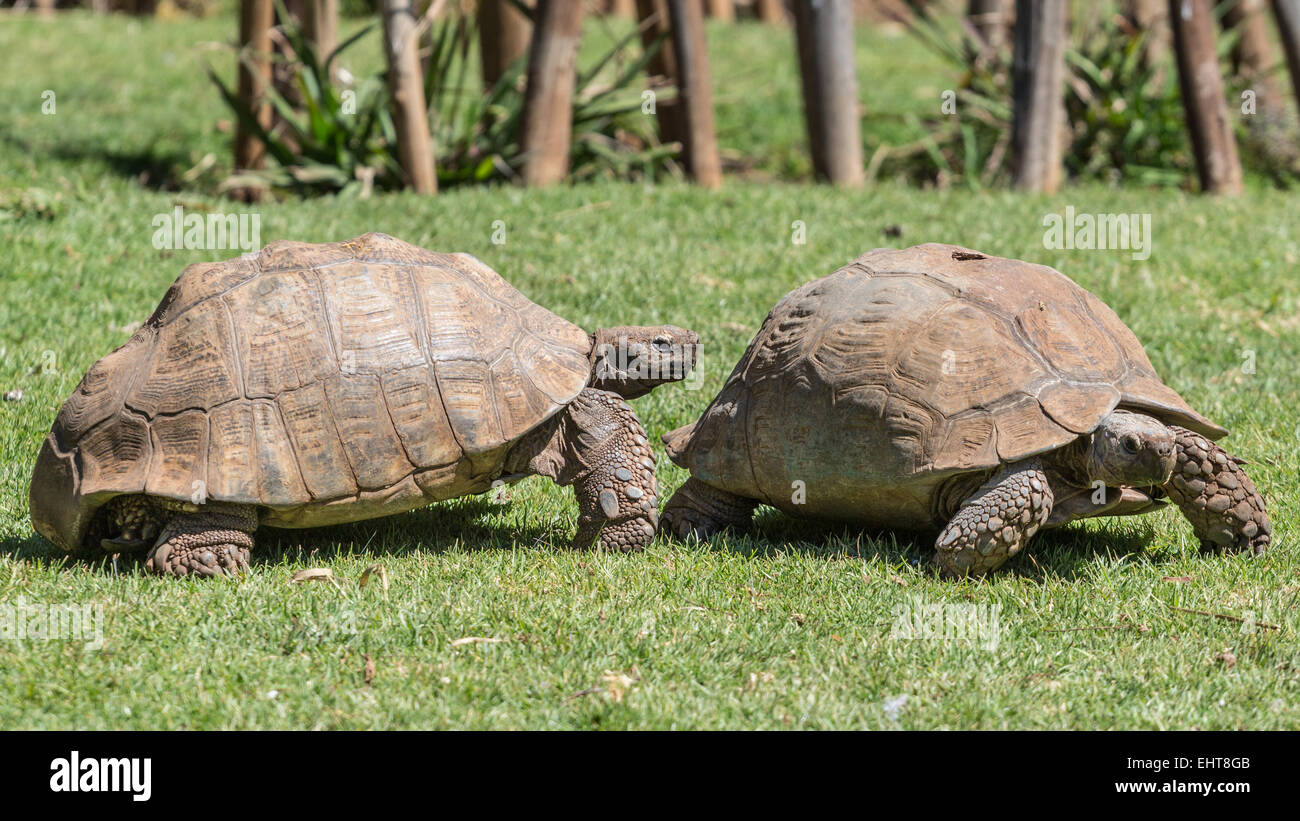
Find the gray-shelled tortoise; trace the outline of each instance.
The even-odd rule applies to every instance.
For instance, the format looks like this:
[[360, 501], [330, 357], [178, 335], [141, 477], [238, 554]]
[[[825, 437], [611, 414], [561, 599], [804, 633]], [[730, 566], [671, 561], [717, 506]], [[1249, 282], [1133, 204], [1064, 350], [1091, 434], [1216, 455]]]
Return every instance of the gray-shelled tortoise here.
[[146, 567], [158, 573], [213, 575], [245, 566], [257, 526], [311, 527], [383, 516], [487, 489], [495, 482], [537, 473], [574, 486], [581, 512], [575, 546], [641, 547], [653, 537], [657, 519], [654, 459], [641, 424], [624, 400], [685, 377], [693, 365], [696, 334], [671, 326], [610, 328], [590, 334], [533, 303], [472, 255], [431, 252], [379, 233], [333, 244], [273, 243], [256, 255], [186, 268], [146, 323], [124, 345], [95, 364], [60, 411], [38, 457], [30, 492], [30, 514], [36, 530], [64, 550], [84, 555], [147, 552]]
[[947, 245], [929, 244], [903, 250], [877, 249], [834, 273], [792, 291], [774, 308], [720, 392], [697, 422], [664, 435], [668, 455], [692, 475], [665, 506], [660, 528], [676, 535], [707, 537], [726, 526], [747, 523], [756, 504], [768, 503], [788, 513], [886, 527], [940, 531], [933, 561], [948, 575], [983, 573], [999, 566], [1039, 530], [1083, 517], [1143, 513], [1172, 498], [1192, 523], [1204, 546], [1264, 552], [1271, 537], [1263, 500], [1234, 458], [1212, 443], [1228, 432], [1195, 411], [1159, 379], [1136, 337], [1109, 307], [1054, 269]]

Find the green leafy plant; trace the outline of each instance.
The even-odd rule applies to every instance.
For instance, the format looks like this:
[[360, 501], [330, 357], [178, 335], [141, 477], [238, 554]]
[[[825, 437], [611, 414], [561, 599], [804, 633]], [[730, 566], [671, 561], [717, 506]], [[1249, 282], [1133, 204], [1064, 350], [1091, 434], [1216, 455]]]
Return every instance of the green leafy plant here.
[[1121, 15], [1103, 19], [1080, 34], [1076, 46], [1066, 50], [1067, 78], [1066, 111], [1071, 140], [1064, 160], [1072, 176], [1153, 185], [1181, 185], [1194, 170], [1180, 94], [1172, 67], [1149, 59], [1146, 33], [1130, 27]]
[[[1067, 74], [1064, 102], [1068, 145], [1064, 153], [1065, 166], [1072, 178], [1162, 186], [1186, 186], [1194, 177], [1195, 168], [1172, 54], [1154, 60], [1146, 33], [1132, 25], [1122, 14], [1102, 14], [1075, 22], [1065, 57]], [[1008, 50], [989, 49], [963, 18], [958, 29], [937, 18], [927, 4], [910, 3], [913, 13], [901, 21], [909, 32], [959, 71], [955, 99], [959, 115], [906, 120], [917, 140], [904, 146], [877, 146], [872, 171], [909, 178], [913, 182], [947, 185], [957, 183], [977, 188], [1006, 182], [1010, 171], [1009, 141], [1011, 126], [1011, 68]], [[1271, 122], [1255, 128], [1237, 124], [1243, 162], [1285, 186], [1293, 180], [1298, 161], [1293, 130]], [[1228, 31], [1215, 44], [1221, 59], [1227, 56], [1239, 34]], [[1238, 93], [1229, 74], [1229, 95], [1233, 100]]]
[[[1149, 58], [1145, 34], [1117, 15], [1103, 15], [1075, 27], [1066, 54], [1065, 110], [1068, 145], [1065, 155], [1066, 168], [1074, 178], [1157, 185], [1181, 185], [1192, 171], [1189, 144], [1173, 67]], [[885, 147], [887, 162], [880, 163], [883, 172], [904, 175], [916, 181], [946, 184], [959, 181], [973, 188], [1002, 183], [1009, 177], [1012, 73], [1009, 49], [989, 49], [964, 19], [956, 32], [919, 3], [905, 23], [907, 30], [957, 69], [956, 104], [960, 115], [912, 120], [919, 139], [910, 146]]]
[[[300, 104], [295, 105], [271, 85], [264, 91], [280, 122], [271, 128], [263, 127], [250, 107], [209, 66], [207, 73], [241, 124], [260, 140], [275, 163], [271, 169], [239, 172], [222, 183], [224, 189], [249, 187], [291, 189], [301, 192], [343, 191], [375, 185], [394, 188], [401, 181], [400, 167], [392, 150], [395, 130], [382, 77], [370, 77], [353, 88], [340, 88], [331, 77], [336, 58], [374, 29], [373, 24], [354, 34], [323, 59], [297, 25], [289, 24], [281, 28], [290, 53], [278, 59], [290, 61], [293, 86]], [[239, 60], [249, 65], [250, 56], [242, 53]]]
[[[295, 100], [270, 87], [265, 96], [277, 114], [278, 126], [264, 129], [255, 119], [253, 112], [211, 68], [208, 74], [241, 123], [265, 143], [275, 165], [269, 169], [237, 174], [222, 184], [227, 189], [252, 186], [308, 193], [348, 192], [401, 187], [402, 176], [396, 149], [396, 134], [382, 72], [351, 87], [341, 87], [332, 68], [340, 54], [371, 33], [375, 26], [366, 27], [323, 58], [298, 26], [291, 21], [278, 28], [285, 47], [277, 58], [292, 80]], [[424, 84], [439, 185], [445, 187], [515, 178], [522, 163], [522, 127], [526, 57], [515, 61], [493, 87], [483, 92], [471, 67], [477, 34], [472, 16], [456, 15], [430, 25], [423, 54]], [[652, 119], [641, 112], [644, 68], [660, 42], [628, 58], [636, 30], [613, 43], [592, 66], [579, 71], [574, 95], [571, 177], [632, 179], [676, 172], [677, 143], [660, 144]]]
[[911, 13], [896, 18], [912, 36], [959, 71], [952, 98], [945, 101], [945, 110], [937, 117], [921, 118], [909, 113], [902, 119], [916, 138], [903, 145], [875, 145], [868, 175], [901, 176], [914, 183], [946, 186], [957, 182], [973, 189], [998, 184], [1007, 178], [1007, 160], [1010, 136], [1010, 60], [1007, 52], [989, 47], [963, 17], [957, 30], [938, 18], [925, 3], [909, 3]]

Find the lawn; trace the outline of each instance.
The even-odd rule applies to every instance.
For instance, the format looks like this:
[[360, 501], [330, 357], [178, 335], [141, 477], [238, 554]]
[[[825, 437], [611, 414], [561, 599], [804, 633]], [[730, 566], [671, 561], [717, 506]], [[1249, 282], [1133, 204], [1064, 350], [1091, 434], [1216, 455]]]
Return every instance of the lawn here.
[[[874, 247], [945, 241], [1056, 266], [1105, 300], [1132, 326], [1167, 383], [1234, 434], [1224, 444], [1247, 460], [1274, 518], [1274, 551], [1262, 560], [1202, 555], [1177, 511], [1079, 524], [1038, 537], [1026, 554], [989, 579], [946, 583], [924, 567], [932, 546], [904, 534], [864, 533], [761, 513], [755, 530], [694, 546], [661, 539], [637, 556], [568, 551], [577, 513], [570, 493], [540, 480], [387, 519], [315, 531], [263, 531], [247, 576], [206, 582], [148, 577], [135, 568], [66, 563], [31, 530], [26, 490], [40, 440], [86, 368], [128, 337], [184, 266], [234, 252], [155, 250], [152, 217], [173, 209], [234, 209], [202, 191], [159, 189], [210, 153], [228, 155], [216, 95], [197, 69], [198, 43], [227, 38], [232, 19], [152, 23], [71, 14], [50, 25], [22, 19], [0, 28], [0, 50], [26, 69], [0, 75], [0, 391], [22, 390], [21, 401], [0, 403], [0, 605], [89, 604], [103, 609], [103, 647], [72, 641], [0, 640], [0, 728], [1300, 728], [1300, 567], [1294, 551], [1300, 471], [1300, 212], [1293, 196], [1255, 186], [1239, 200], [1212, 200], [1177, 192], [1075, 186], [1054, 197], [912, 189], [885, 184], [854, 193], [794, 182], [732, 181], [719, 193], [678, 185], [600, 184], [550, 190], [462, 189], [428, 199], [404, 194], [259, 204], [261, 239], [338, 240], [376, 229], [429, 248], [475, 253], [535, 301], [583, 326], [670, 322], [699, 330], [704, 342], [698, 391], [670, 385], [634, 403], [653, 438], [693, 419], [717, 390], [772, 304], [790, 289]], [[724, 148], [765, 154], [771, 168], [798, 171], [799, 111], [787, 33], [711, 28]], [[949, 80], [942, 66], [879, 34], [863, 32], [860, 53], [867, 107], [902, 110]], [[1150, 259], [1135, 262], [1127, 252], [1046, 250], [1042, 217], [1072, 205], [1079, 213], [1151, 213], [1154, 237]], [[908, 636], [899, 623], [942, 607], [983, 616], [991, 629], [977, 641]], [[289, 582], [303, 568], [329, 568], [339, 584]], [[686, 476], [664, 459], [658, 468], [664, 499]], [[785, 65], [780, 81], [755, 76], [758, 54]], [[43, 90], [57, 92], [57, 114], [39, 113]], [[792, 243], [793, 222], [806, 225], [806, 244]], [[506, 243], [492, 243], [495, 221], [505, 223]]]

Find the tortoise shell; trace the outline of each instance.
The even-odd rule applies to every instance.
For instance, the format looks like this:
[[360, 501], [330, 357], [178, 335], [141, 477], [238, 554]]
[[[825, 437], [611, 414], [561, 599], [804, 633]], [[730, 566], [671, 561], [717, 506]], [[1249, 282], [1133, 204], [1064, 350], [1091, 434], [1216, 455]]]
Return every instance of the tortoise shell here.
[[[796, 513], [925, 525], [930, 523], [930, 494], [941, 479], [962, 472], [982, 471], [1056, 449], [1091, 431], [1116, 406], [1140, 411], [1218, 440], [1227, 432], [1195, 411], [1160, 380], [1137, 338], [1107, 305], [1059, 272], [1047, 266], [994, 257], [952, 245], [928, 244], [902, 250], [875, 249], [830, 275], [791, 291], [771, 312], [726, 383], [698, 422], [664, 436], [670, 458], [707, 484]], [[800, 481], [806, 498], [799, 502]]]
[[347, 242], [324, 244], [274, 242], [258, 254], [216, 263], [190, 265], [175, 282], [151, 317], [126, 343], [93, 366], [61, 409], [39, 455], [30, 492], [31, 516], [37, 531], [65, 550], [78, 549], [97, 510], [116, 495], [141, 493], [188, 502], [219, 501], [260, 505], [264, 524], [301, 528], [370, 518], [485, 489], [500, 472], [507, 448], [569, 403], [589, 383], [591, 339], [586, 332], [530, 301], [472, 255], [431, 252], [375, 232]]

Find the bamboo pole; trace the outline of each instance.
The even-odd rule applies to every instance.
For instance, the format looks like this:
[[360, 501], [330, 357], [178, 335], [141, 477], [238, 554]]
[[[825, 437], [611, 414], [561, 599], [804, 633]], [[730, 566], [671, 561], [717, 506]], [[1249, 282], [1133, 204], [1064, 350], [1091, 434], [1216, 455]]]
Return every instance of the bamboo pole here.
[[1156, 84], [1163, 86], [1164, 79], [1163, 62], [1169, 50], [1172, 33], [1168, 24], [1167, 15], [1168, 9], [1167, 0], [1125, 0], [1122, 12], [1133, 27], [1143, 32], [1144, 40], [1143, 62], [1146, 67], [1156, 69]]
[[478, 17], [483, 84], [487, 88], [492, 88], [506, 72], [510, 65], [528, 51], [532, 25], [508, 0], [479, 0]]
[[[272, 0], [241, 0], [239, 42], [242, 58], [239, 63], [237, 94], [240, 100], [252, 110], [258, 124], [269, 131], [272, 121], [272, 108], [261, 96], [272, 78], [270, 56], [272, 48], [270, 30], [273, 23], [274, 9]], [[266, 147], [247, 126], [240, 122], [236, 130], [235, 149], [235, 169], [248, 170], [261, 168], [264, 164]]]
[[[643, 47], [649, 50], [661, 36], [666, 38], [648, 62], [647, 69], [651, 75], [665, 78], [677, 88], [681, 85], [671, 38], [671, 28], [666, 0], [637, 0], [637, 13]], [[656, 100], [655, 111], [661, 141], [684, 143], [685, 139], [679, 98], [665, 101]]]
[[995, 52], [1001, 49], [1005, 43], [1006, 23], [1006, 10], [1007, 0], [969, 0], [967, 7], [967, 17], [971, 25], [979, 35], [985, 48]]
[[702, 13], [698, 0], [667, 0], [672, 49], [678, 74], [677, 81], [681, 120], [680, 124], [683, 149], [683, 160], [688, 172], [700, 185], [713, 188], [722, 184], [721, 163], [716, 141], [710, 70]]
[[606, 0], [604, 7], [604, 12], [608, 15], [621, 18], [632, 19], [636, 17], [636, 4], [635, 0]]
[[782, 0], [756, 0], [755, 5], [756, 14], [759, 20], [766, 23], [777, 25], [786, 23], [786, 13]]
[[1017, 0], [1013, 68], [1012, 174], [1015, 188], [1028, 191], [1053, 192], [1059, 188], [1062, 176], [1062, 132], [1064, 116], [1064, 52], [1067, 24], [1066, 0]]
[[709, 17], [725, 22], [734, 21], [735, 17], [735, 12], [733, 0], [705, 0], [706, 12]]
[[305, 19], [304, 24], [306, 36], [315, 45], [319, 60], [325, 61], [338, 45], [339, 0], [306, 0], [304, 12]]
[[1296, 101], [1297, 109], [1300, 109], [1300, 0], [1272, 0], [1272, 8], [1279, 31]]
[[794, 7], [796, 37], [801, 70], [805, 115], [814, 169], [817, 175], [837, 185], [858, 186], [864, 182], [864, 173], [853, 37], [853, 10], [850, 0], [796, 0]]
[[572, 131], [572, 105], [576, 75], [576, 57], [581, 35], [584, 5], [574, 0], [538, 0], [535, 13], [533, 35], [529, 53], [528, 77], [522, 118], [523, 178], [528, 186], [550, 185], [563, 181], [569, 171]]
[[1208, 193], [1235, 195], [1242, 192], [1242, 173], [1235, 136], [1229, 116], [1216, 52], [1214, 22], [1208, 0], [1169, 0], [1169, 18], [1174, 34], [1181, 94], [1192, 139], [1202, 190]]
[[433, 146], [430, 135], [417, 42], [417, 18], [411, 0], [381, 0], [385, 46], [388, 66], [387, 77], [397, 135], [399, 161], [411, 188], [421, 194], [437, 193]]
[[1232, 54], [1236, 74], [1250, 83], [1250, 90], [1254, 92], [1257, 111], [1265, 121], [1282, 120], [1283, 114], [1282, 95], [1274, 75], [1275, 61], [1272, 53], [1264, 0], [1235, 0], [1226, 9], [1222, 20], [1225, 30], [1236, 30], [1239, 35]]

